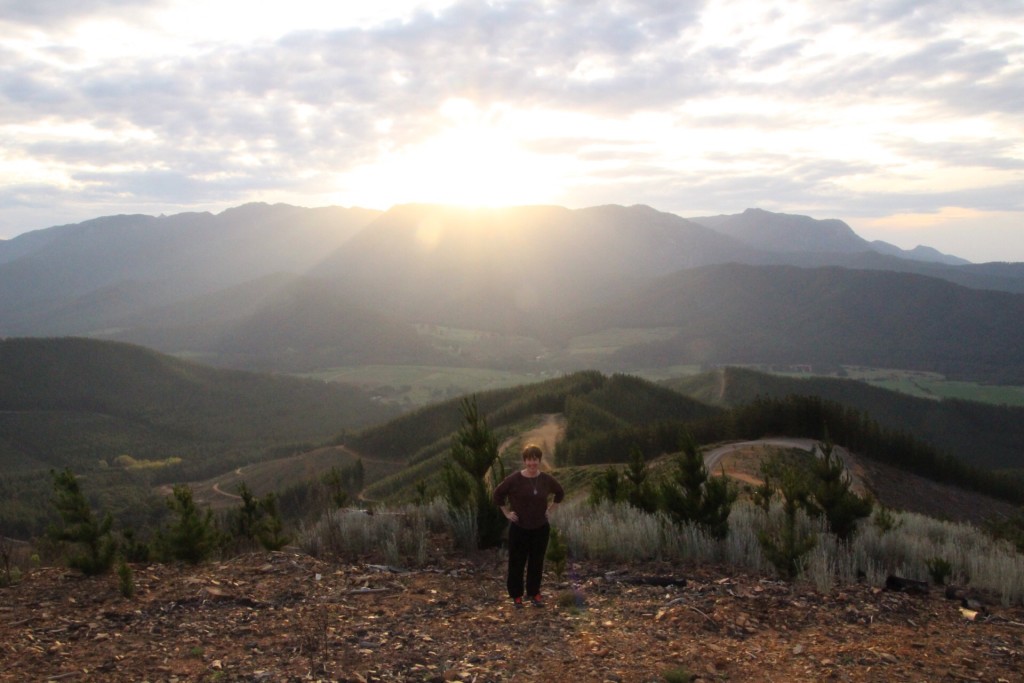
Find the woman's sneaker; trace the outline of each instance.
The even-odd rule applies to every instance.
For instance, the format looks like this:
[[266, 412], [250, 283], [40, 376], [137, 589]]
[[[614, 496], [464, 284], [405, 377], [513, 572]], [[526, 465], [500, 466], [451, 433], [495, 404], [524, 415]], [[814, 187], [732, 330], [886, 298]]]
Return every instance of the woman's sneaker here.
[[531, 601], [532, 605], [537, 608], [541, 608], [544, 607], [544, 603], [540, 594], [532, 596]]
[[514, 599], [514, 606], [516, 609], [520, 609], [524, 606], [522, 597], [517, 597], [515, 598]]

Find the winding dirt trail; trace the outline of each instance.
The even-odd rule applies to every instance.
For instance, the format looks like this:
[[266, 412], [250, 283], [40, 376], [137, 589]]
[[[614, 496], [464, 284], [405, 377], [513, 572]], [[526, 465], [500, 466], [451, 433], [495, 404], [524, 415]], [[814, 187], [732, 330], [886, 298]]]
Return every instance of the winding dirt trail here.
[[[564, 437], [567, 421], [563, 414], [544, 414], [542, 423], [529, 431], [507, 438], [498, 447], [499, 456], [503, 456], [513, 443], [525, 444], [532, 443], [540, 447], [545, 455], [542, 464], [542, 470], [549, 471], [555, 467], [555, 448], [559, 440]], [[518, 462], [518, 454], [511, 454], [510, 458]]]
[[[723, 460], [726, 456], [735, 452], [745, 450], [771, 448], [797, 448], [810, 451], [820, 442], [814, 439], [802, 438], [779, 437], [725, 444], [704, 452], [705, 465], [710, 474], [719, 470]], [[860, 495], [864, 495], [867, 491], [863, 478], [863, 472], [856, 459], [846, 448], [836, 445], [833, 452], [839, 457], [850, 476], [853, 490]]]

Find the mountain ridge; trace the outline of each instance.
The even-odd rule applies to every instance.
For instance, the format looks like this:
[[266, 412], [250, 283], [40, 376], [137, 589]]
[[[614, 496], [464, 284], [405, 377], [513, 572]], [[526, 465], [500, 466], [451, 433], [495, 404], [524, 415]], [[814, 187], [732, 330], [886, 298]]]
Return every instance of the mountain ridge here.
[[[358, 363], [469, 364], [559, 372], [596, 365], [621, 370], [631, 363], [705, 362], [673, 341], [633, 340], [583, 362], [571, 345], [583, 318], [598, 311], [604, 320], [582, 331], [587, 334], [628, 327], [638, 311], [662, 310], [662, 317], [642, 323], [663, 337], [680, 324], [678, 306], [671, 297], [659, 304], [657, 289], [709, 272], [736, 273], [737, 263], [781, 280], [752, 282], [751, 270], [735, 282], [719, 276], [698, 324], [721, 335], [702, 342], [734, 353], [707, 362], [748, 363], [764, 348], [779, 350], [815, 314], [843, 324], [846, 337], [834, 336], [826, 353], [808, 353], [789, 362], [843, 362], [844, 356], [863, 360], [864, 348], [899, 347], [903, 337], [922, 338], [918, 327], [949, 329], [943, 306], [953, 300], [973, 327], [908, 348], [914, 367], [966, 369], [987, 381], [1016, 381], [1018, 371], [998, 380], [996, 345], [1013, 350], [1023, 345], [1006, 312], [1019, 309], [1016, 298], [1003, 298], [1005, 311], [994, 304], [999, 290], [1024, 293], [1024, 264], [949, 265], [910, 260], [873, 251], [842, 222], [754, 210], [702, 220], [733, 224], [733, 233], [770, 235], [760, 248], [691, 220], [642, 205], [607, 205], [574, 210], [550, 206], [475, 209], [419, 204], [402, 205], [385, 212], [329, 207], [314, 210], [284, 205], [249, 204], [217, 214], [180, 214], [168, 217], [122, 216], [54, 228], [52, 235], [33, 233], [25, 237], [35, 246], [0, 244], [0, 290], [0, 336], [87, 336], [133, 342], [227, 366], [285, 371], [310, 371]], [[417, 331], [425, 324], [531, 340], [511, 354], [469, 353], [458, 344], [442, 345]], [[805, 317], [786, 312], [795, 326], [788, 330], [742, 311], [778, 310], [778, 300], [803, 302]], [[904, 301], [909, 329], [902, 330], [890, 309], [885, 328], [876, 319], [893, 300]], [[749, 300], [729, 322], [722, 300]], [[851, 313], [832, 312], [827, 296], [836, 296]], [[992, 315], [991, 321], [968, 315], [971, 305]], [[969, 360], [978, 346], [988, 354], [981, 363]], [[914, 282], [915, 302], [898, 290]], [[248, 345], [253, 353], [232, 353], [232, 345]], [[896, 272], [916, 273], [919, 279], [895, 279]], [[786, 268], [805, 272], [801, 281]], [[839, 281], [850, 290], [839, 297]], [[885, 357], [904, 362], [894, 351]]]

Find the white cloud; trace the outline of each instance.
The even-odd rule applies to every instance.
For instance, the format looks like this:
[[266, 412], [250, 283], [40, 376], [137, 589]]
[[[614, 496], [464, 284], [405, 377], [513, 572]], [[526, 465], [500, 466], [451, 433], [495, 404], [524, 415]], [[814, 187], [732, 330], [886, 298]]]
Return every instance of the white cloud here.
[[[794, 1], [780, 6], [751, 0], [576, 2], [461, 2], [275, 3], [138, 1], [0, 2], [0, 235], [111, 213], [221, 207], [252, 199], [374, 205], [378, 208], [421, 196], [427, 187], [453, 201], [460, 195], [423, 176], [455, 158], [481, 167], [492, 157], [501, 191], [477, 185], [474, 194], [524, 203], [643, 203], [687, 215], [736, 212], [751, 206], [845, 219], [865, 217], [882, 227], [890, 214], [940, 215], [943, 206], [1020, 215], [1024, 167], [1020, 113], [1024, 108], [1024, 38], [1011, 28], [1024, 20], [1020, 3], [878, 0], [827, 4]], [[472, 114], [460, 123], [445, 115], [445, 103], [467, 102]], [[444, 174], [468, 192], [481, 174], [460, 176], [450, 164]]]

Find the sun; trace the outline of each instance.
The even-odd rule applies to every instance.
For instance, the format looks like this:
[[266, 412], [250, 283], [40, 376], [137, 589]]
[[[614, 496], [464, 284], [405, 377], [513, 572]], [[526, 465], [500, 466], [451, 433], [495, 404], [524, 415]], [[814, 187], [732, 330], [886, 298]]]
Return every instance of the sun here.
[[530, 132], [517, 123], [515, 116], [482, 110], [468, 100], [447, 101], [439, 112], [438, 123], [432, 136], [422, 141], [384, 152], [373, 165], [355, 170], [344, 179], [347, 190], [364, 201], [375, 197], [375, 205], [385, 207], [406, 203], [429, 203], [473, 207], [493, 207], [548, 203], [554, 201], [563, 187], [559, 159], [529, 150]]

